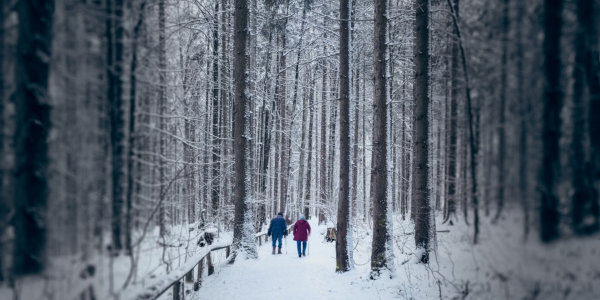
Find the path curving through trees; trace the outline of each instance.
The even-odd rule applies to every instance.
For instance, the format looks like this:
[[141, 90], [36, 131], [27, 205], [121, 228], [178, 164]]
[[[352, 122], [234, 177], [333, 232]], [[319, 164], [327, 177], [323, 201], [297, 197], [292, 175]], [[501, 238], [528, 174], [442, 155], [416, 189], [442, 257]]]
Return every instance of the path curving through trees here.
[[336, 273], [334, 268], [335, 262], [335, 243], [329, 243], [324, 240], [326, 226], [318, 226], [316, 220], [309, 221], [313, 230], [308, 242], [307, 257], [298, 258], [296, 244], [291, 233], [283, 243], [282, 255], [271, 255], [271, 242], [258, 247], [259, 258], [255, 260], [247, 260], [239, 259], [232, 265], [221, 267], [214, 276], [206, 278], [199, 291], [191, 295], [190, 299], [198, 300], [205, 299], [348, 299], [377, 299], [377, 291], [368, 280], [362, 280], [357, 272]]

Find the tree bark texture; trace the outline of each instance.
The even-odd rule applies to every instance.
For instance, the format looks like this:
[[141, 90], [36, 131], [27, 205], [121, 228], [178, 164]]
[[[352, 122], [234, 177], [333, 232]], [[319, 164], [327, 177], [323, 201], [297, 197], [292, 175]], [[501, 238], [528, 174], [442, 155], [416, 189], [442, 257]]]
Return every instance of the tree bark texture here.
[[562, 105], [562, 92], [560, 79], [561, 67], [560, 42], [562, 22], [562, 0], [545, 0], [544, 31], [545, 35], [543, 44], [544, 62], [543, 66], [545, 79], [544, 84], [542, 122], [542, 161], [540, 165], [538, 187], [538, 194], [540, 206], [540, 236], [542, 241], [547, 242], [554, 240], [559, 236], [559, 202], [556, 190], [560, 167], [559, 162], [560, 112]]
[[233, 68], [234, 66], [234, 105], [233, 109], [234, 115], [234, 174], [235, 178], [234, 199], [235, 212], [234, 219], [233, 249], [236, 251], [243, 245], [242, 242], [248, 230], [245, 226], [246, 220], [249, 216], [248, 209], [248, 195], [250, 180], [246, 171], [248, 135], [247, 128], [247, 97], [246, 93], [247, 63], [248, 59], [247, 54], [248, 18], [248, 9], [247, 0], [235, 0], [234, 23]]
[[391, 224], [387, 224], [387, 215], [388, 211], [387, 198], [388, 175], [387, 164], [387, 97], [386, 58], [387, 6], [387, 0], [376, 0], [374, 7], [375, 22], [374, 27], [374, 43], [375, 47], [374, 66], [374, 91], [373, 114], [373, 132], [370, 200], [373, 208], [373, 234], [371, 258], [371, 268], [372, 276], [378, 276], [380, 271], [387, 267], [386, 248], [387, 242], [390, 238], [388, 228]]
[[429, 7], [428, 0], [415, 0], [414, 5], [416, 16], [414, 27], [415, 38], [414, 43], [414, 61], [415, 81], [413, 89], [413, 96], [415, 103], [414, 113], [413, 148], [413, 187], [412, 191], [413, 203], [415, 206], [415, 242], [417, 247], [423, 250], [419, 259], [423, 263], [428, 263], [429, 259], [429, 251], [430, 209], [428, 185], [428, 168], [428, 147], [429, 125], [428, 117], [429, 105], [429, 96], [428, 92], [429, 84]]
[[13, 220], [15, 235], [13, 266], [13, 275], [17, 276], [37, 273], [43, 270], [46, 244], [46, 228], [45, 223], [48, 198], [48, 135], [52, 125], [50, 121], [50, 106], [48, 102], [48, 79], [50, 63], [46, 58], [51, 56], [52, 27], [54, 8], [54, 0], [41, 1], [18, 1], [17, 11], [19, 19], [17, 49], [14, 74], [15, 86], [13, 97], [15, 105], [15, 127], [14, 143], [15, 151], [18, 155], [13, 171], [12, 186], [15, 213]]
[[339, 161], [340, 165], [339, 178], [339, 195], [337, 215], [336, 259], [336, 271], [341, 272], [350, 271], [350, 266], [347, 237], [349, 228], [350, 184], [350, 110], [349, 53], [349, 11], [350, 5], [349, 0], [340, 0], [340, 40], [339, 81], [340, 105], [339, 109], [340, 113], [340, 154]]

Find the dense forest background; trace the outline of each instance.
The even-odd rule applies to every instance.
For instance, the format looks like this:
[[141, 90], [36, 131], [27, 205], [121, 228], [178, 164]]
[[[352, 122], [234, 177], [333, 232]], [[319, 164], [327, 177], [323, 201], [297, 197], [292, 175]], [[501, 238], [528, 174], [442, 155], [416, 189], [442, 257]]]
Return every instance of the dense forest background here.
[[[79, 282], [88, 271], [99, 295], [118, 295], [146, 275], [136, 269], [147, 254], [160, 253], [152, 272], [166, 274], [194, 254], [205, 232], [232, 237], [236, 251], [254, 256], [249, 235], [264, 231], [270, 219], [280, 210], [291, 223], [301, 212], [337, 228], [337, 271], [351, 270], [354, 228], [373, 230], [372, 278], [390, 268], [393, 219], [412, 220], [420, 261], [427, 264], [429, 251], [435, 251], [436, 221], [448, 224], [468, 223], [471, 245], [480, 242], [480, 224], [498, 224], [515, 219], [519, 221], [519, 239], [546, 243], [596, 234], [599, 228], [600, 150], [600, 4], [593, 0], [482, 1], [478, 0], [340, 0], [130, 0], [3, 0], [0, 5], [0, 287], [18, 292], [30, 278], [43, 278], [46, 292], [64, 296], [65, 287], [56, 282]], [[129, 275], [119, 279], [111, 269], [122, 260], [131, 265]]]

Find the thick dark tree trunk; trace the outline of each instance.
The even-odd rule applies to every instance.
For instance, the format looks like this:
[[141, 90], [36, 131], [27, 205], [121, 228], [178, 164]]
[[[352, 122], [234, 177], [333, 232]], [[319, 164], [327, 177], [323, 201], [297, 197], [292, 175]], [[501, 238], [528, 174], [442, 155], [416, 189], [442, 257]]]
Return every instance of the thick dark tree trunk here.
[[[246, 170], [248, 137], [247, 126], [247, 97], [246, 92], [247, 84], [246, 80], [247, 64], [248, 59], [247, 54], [246, 45], [248, 33], [248, 9], [247, 0], [235, 0], [234, 19], [234, 37], [233, 54], [234, 80], [234, 104], [233, 108], [234, 116], [234, 171], [235, 175], [234, 203], [235, 207], [234, 220], [233, 249], [236, 251], [247, 244], [243, 242], [249, 237], [244, 236], [249, 234], [248, 229], [245, 228], [246, 219], [250, 214], [247, 213], [248, 207], [247, 199], [250, 189], [249, 185], [250, 181]], [[247, 247], [245, 251], [251, 251]], [[251, 237], [252, 243], [255, 239]]]
[[415, 206], [415, 239], [416, 247], [423, 250], [420, 259], [421, 263], [428, 263], [429, 259], [430, 221], [430, 209], [428, 183], [429, 178], [428, 151], [429, 121], [428, 123], [429, 99], [428, 89], [429, 85], [429, 7], [428, 0], [415, 0], [414, 4], [414, 8], [416, 12], [416, 19], [414, 25], [415, 38], [414, 43], [414, 61], [415, 81], [414, 85], [413, 96], [415, 103], [414, 113], [413, 148], [414, 153], [413, 168], [413, 180], [412, 191], [413, 203]]
[[590, 153], [591, 159], [587, 171], [590, 177], [592, 192], [592, 197], [596, 199], [595, 203], [591, 202], [590, 210], [595, 210], [595, 224], [594, 231], [600, 229], [600, 136], [600, 119], [596, 116], [600, 116], [600, 49], [598, 33], [598, 29], [593, 25], [598, 23], [596, 19], [600, 4], [591, 0], [589, 1], [580, 0], [578, 6], [582, 7], [578, 11], [580, 21], [587, 32], [586, 37], [587, 37], [586, 74], [590, 96], [588, 127], [591, 149]]
[[[593, 48], [598, 49], [594, 17], [594, 1], [577, 0], [577, 13], [578, 27], [575, 40], [575, 65], [573, 71], [573, 124], [571, 149], [572, 185], [573, 189], [572, 200], [572, 226], [574, 231], [579, 234], [584, 234], [595, 232], [598, 228], [598, 195], [593, 185], [594, 181], [591, 170], [586, 170], [584, 146], [585, 136], [585, 105], [584, 100], [585, 96], [586, 75], [591, 77], [589, 81], [589, 87], [591, 106], [597, 105], [599, 95], [598, 84], [599, 76], [593, 66], [598, 64], [598, 53]], [[594, 115], [589, 115], [591, 119], [598, 118]], [[591, 140], [599, 139], [590, 135]], [[593, 145], [592, 152], [598, 150]]]
[[126, 193], [125, 186], [125, 166], [124, 159], [125, 151], [124, 116], [122, 79], [123, 67], [123, 0], [109, 0], [107, 3], [107, 12], [110, 17], [107, 20], [108, 62], [107, 64], [108, 92], [107, 98], [109, 103], [111, 152], [112, 182], [112, 249], [116, 255], [122, 248], [122, 243], [121, 239], [122, 231], [122, 221], [123, 205], [125, 201]]
[[392, 224], [388, 224], [387, 215], [388, 211], [387, 186], [387, 106], [386, 52], [387, 12], [387, 0], [376, 0], [374, 7], [374, 14], [375, 18], [374, 31], [374, 44], [375, 48], [374, 65], [374, 91], [373, 114], [373, 131], [371, 181], [370, 201], [373, 207], [373, 234], [371, 260], [371, 277], [374, 278], [378, 277], [381, 270], [388, 267], [386, 248], [387, 243], [390, 238], [388, 228]]
[[600, 58], [600, 46], [598, 40], [598, 31], [594, 25], [597, 24], [597, 13], [599, 4], [591, 0], [586, 1], [580, 0], [578, 6], [583, 7], [578, 14], [580, 21], [587, 32], [586, 37], [587, 37], [586, 74], [590, 95], [588, 117], [588, 127], [591, 149], [590, 153], [591, 161], [588, 171], [593, 185], [596, 202], [596, 224], [600, 223], [600, 211], [598, 210], [600, 189], [600, 118], [597, 117], [600, 115]]
[[543, 47], [544, 57], [544, 82], [542, 126], [542, 160], [539, 171], [539, 185], [538, 189], [540, 205], [540, 236], [542, 241], [549, 242], [559, 237], [559, 202], [556, 190], [559, 174], [560, 164], [559, 150], [560, 128], [560, 113], [562, 105], [562, 91], [560, 79], [561, 65], [560, 44], [562, 21], [563, 0], [545, 0], [544, 30], [545, 34]]
[[15, 122], [14, 149], [17, 154], [12, 183], [14, 214], [13, 220], [15, 243], [13, 262], [13, 272], [15, 276], [37, 273], [43, 270], [46, 244], [46, 228], [45, 224], [48, 196], [48, 134], [51, 128], [50, 117], [50, 107], [48, 103], [48, 79], [50, 64], [46, 58], [51, 57], [52, 25], [54, 9], [54, 0], [40, 1], [18, 1], [18, 39], [14, 74], [15, 88], [13, 99], [15, 106]]
[[340, 165], [339, 178], [339, 195], [337, 215], [336, 259], [336, 272], [344, 272], [350, 270], [349, 252], [348, 245], [349, 224], [350, 188], [350, 126], [350, 91], [349, 48], [350, 44], [349, 29], [349, 13], [350, 5], [349, 0], [340, 0], [340, 55], [339, 64], [340, 121], [340, 154], [339, 161]]

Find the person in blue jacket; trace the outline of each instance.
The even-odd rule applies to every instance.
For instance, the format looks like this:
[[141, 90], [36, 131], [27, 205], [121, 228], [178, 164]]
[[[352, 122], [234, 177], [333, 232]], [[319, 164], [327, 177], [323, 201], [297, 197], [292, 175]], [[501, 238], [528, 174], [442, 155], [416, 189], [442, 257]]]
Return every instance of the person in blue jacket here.
[[278, 240], [278, 254], [282, 254], [281, 250], [282, 246], [282, 236], [287, 236], [287, 225], [282, 213], [283, 212], [279, 212], [277, 216], [271, 220], [267, 235], [272, 236], [272, 244], [273, 250], [272, 254], [275, 254], [276, 242]]

